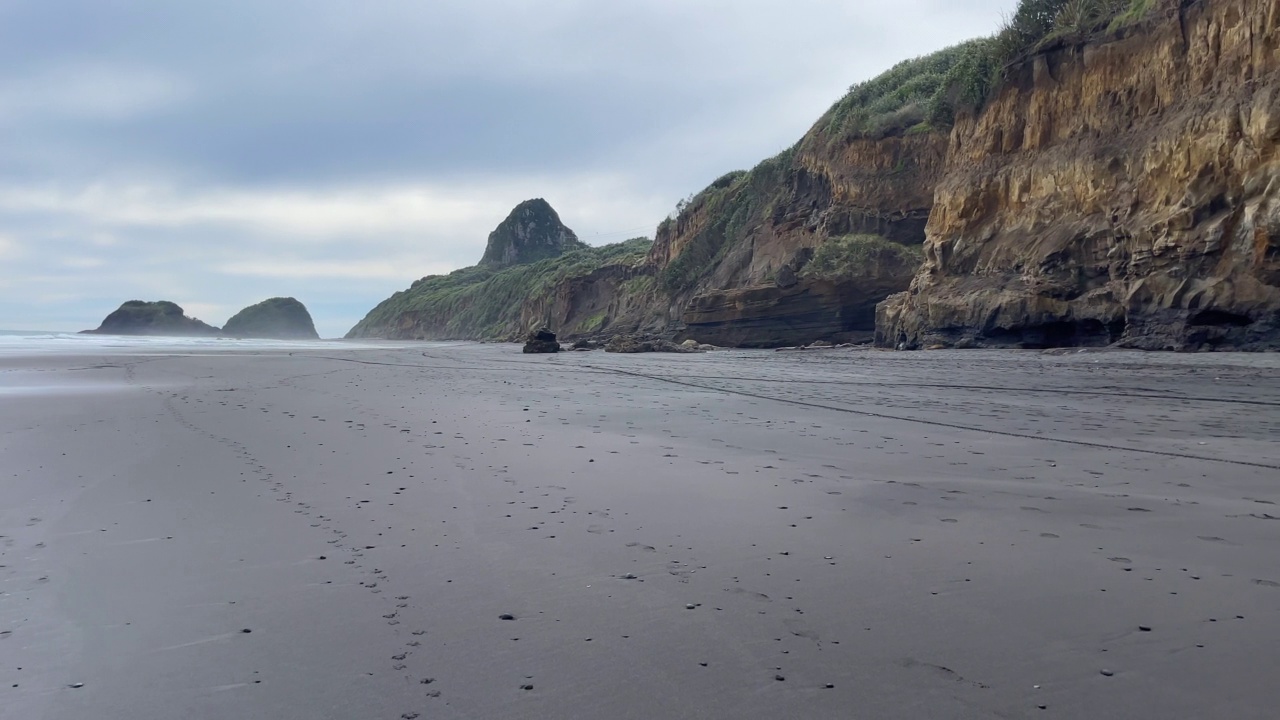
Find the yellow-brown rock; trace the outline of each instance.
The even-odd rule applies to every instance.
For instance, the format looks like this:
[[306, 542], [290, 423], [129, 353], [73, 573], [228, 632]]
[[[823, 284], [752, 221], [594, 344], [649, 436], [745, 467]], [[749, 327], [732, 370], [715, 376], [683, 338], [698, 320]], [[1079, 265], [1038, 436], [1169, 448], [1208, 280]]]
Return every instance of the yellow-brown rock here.
[[1280, 8], [1280, 0], [1165, 0], [1147, 21], [1090, 41], [1049, 47], [1009, 71], [1012, 76], [980, 114], [957, 119], [928, 223], [924, 262], [908, 289], [878, 307], [877, 338], [881, 345], [921, 347], [937, 343], [1033, 347], [1120, 344], [1151, 349], [1280, 348]]

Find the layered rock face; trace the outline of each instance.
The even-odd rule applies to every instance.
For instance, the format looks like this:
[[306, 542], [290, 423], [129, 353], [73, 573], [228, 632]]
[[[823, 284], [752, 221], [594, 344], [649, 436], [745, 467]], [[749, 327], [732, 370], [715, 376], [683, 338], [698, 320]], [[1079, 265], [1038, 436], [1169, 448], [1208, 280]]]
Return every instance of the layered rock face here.
[[535, 262], [561, 255], [570, 250], [586, 248], [585, 244], [578, 240], [576, 234], [562, 223], [557, 213], [544, 199], [536, 198], [518, 204], [489, 236], [484, 254], [480, 262], [482, 266], [504, 267]]
[[311, 316], [305, 306], [293, 297], [285, 298], [276, 297], [245, 308], [229, 319], [222, 330], [223, 334], [233, 337], [246, 338], [296, 339], [319, 339]]
[[531, 296], [521, 309], [521, 326], [529, 327], [542, 326], [557, 328], [563, 337], [580, 337], [638, 331], [659, 332], [665, 330], [665, 324], [652, 311], [657, 307], [654, 276], [655, 268], [650, 264], [633, 262], [606, 263], [588, 272], [563, 278], [546, 292]]
[[1087, 43], [1051, 46], [1011, 71], [1010, 79], [981, 113], [957, 119], [928, 223], [925, 261], [908, 289], [879, 306], [876, 337], [881, 345], [919, 347], [933, 344], [1037, 347], [1120, 344], [1147, 349], [1280, 349], [1280, 13], [1280, 0], [1169, 0], [1141, 24]]
[[209, 336], [219, 334], [219, 329], [187, 316], [179, 305], [168, 301], [158, 301], [152, 302], [132, 300], [124, 303], [119, 308], [108, 315], [97, 329], [82, 331], [89, 334], [170, 336]]
[[785, 264], [774, 285], [706, 293], [694, 297], [684, 311], [685, 328], [681, 335], [704, 343], [744, 347], [775, 347], [808, 343], [816, 339], [838, 342], [864, 342], [873, 339], [876, 306], [883, 298], [908, 284], [919, 263], [919, 253], [874, 236], [869, 239], [864, 236], [843, 241], [831, 240], [814, 254], [801, 252], [796, 273]]
[[694, 297], [682, 315], [686, 325], [681, 336], [714, 345], [738, 347], [776, 347], [806, 343], [818, 338], [843, 342], [863, 342], [871, 339], [874, 328], [875, 307], [878, 302], [910, 279], [910, 271], [906, 278], [889, 286], [868, 286], [863, 283], [808, 282], [787, 288], [763, 286], [704, 294]]
[[[714, 185], [695, 198], [675, 220], [660, 227], [648, 261], [669, 278], [689, 256], [712, 255], [712, 260], [686, 284], [671, 288], [665, 304], [659, 303], [651, 314], [682, 336], [713, 344], [768, 347], [814, 341], [870, 337], [874, 327], [874, 305], [883, 298], [907, 287], [915, 267], [862, 266], [836, 281], [807, 279], [797, 274], [818, 247], [829, 240], [852, 234], [872, 234], [906, 245], [921, 245], [932, 204], [933, 181], [943, 165], [947, 136], [935, 132], [874, 138], [838, 138], [827, 134], [825, 117], [792, 149], [718, 191]], [[708, 238], [718, 239], [707, 250]]]

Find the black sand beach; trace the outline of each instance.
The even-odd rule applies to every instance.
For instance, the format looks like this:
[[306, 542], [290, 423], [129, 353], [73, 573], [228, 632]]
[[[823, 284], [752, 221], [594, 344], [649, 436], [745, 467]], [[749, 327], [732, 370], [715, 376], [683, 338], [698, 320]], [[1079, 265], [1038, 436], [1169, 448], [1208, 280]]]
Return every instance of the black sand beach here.
[[1280, 355], [998, 352], [891, 353], [849, 350], [634, 356], [582, 353], [529, 357], [512, 345], [427, 345], [355, 350], [318, 342], [313, 350], [103, 352], [0, 359], [0, 718], [157, 718], [1277, 718], [1280, 706]]

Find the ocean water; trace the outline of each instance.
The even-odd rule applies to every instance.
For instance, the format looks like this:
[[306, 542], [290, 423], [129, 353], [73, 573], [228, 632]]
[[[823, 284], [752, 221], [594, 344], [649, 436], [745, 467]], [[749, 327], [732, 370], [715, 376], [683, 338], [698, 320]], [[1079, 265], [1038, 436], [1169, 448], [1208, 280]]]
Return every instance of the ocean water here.
[[304, 341], [241, 339], [209, 337], [164, 337], [96, 335], [60, 332], [8, 331], [0, 329], [0, 357], [10, 357], [89, 354], [194, 354], [212, 352], [281, 351], [328, 348], [358, 349], [388, 347], [396, 344], [326, 340]]
[[89, 360], [114, 356], [181, 356], [308, 351], [321, 352], [337, 350], [403, 347], [403, 343], [352, 342], [335, 340], [323, 341], [246, 340], [208, 337], [156, 337], [93, 335], [59, 332], [0, 331], [0, 412], [5, 411], [8, 401], [33, 396], [66, 395], [125, 391], [131, 388], [121, 381], [104, 382], [94, 375], [78, 372], [87, 368], [66, 366], [66, 361], [78, 365], [80, 355]]

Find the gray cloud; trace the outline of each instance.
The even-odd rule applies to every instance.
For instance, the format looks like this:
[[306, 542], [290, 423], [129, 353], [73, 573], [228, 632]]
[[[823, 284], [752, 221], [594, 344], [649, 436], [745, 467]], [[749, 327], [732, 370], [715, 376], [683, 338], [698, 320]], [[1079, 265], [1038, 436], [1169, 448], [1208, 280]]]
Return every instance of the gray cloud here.
[[469, 264], [479, 257], [487, 233], [519, 199], [546, 196], [582, 237], [599, 242], [648, 233], [677, 201], [727, 170], [751, 165], [794, 141], [850, 85], [902, 60], [991, 30], [1013, 0], [907, 0], [891, 3], [636, 0], [610, 3], [563, 0], [464, 2], [304, 0], [194, 2], [70, 0], [0, 3], [0, 130], [8, 139], [0, 153], [0, 327], [74, 329], [89, 326], [130, 297], [174, 299], [216, 324], [243, 305], [271, 295], [294, 294], [311, 307], [323, 334], [338, 335], [377, 301], [421, 275]]

